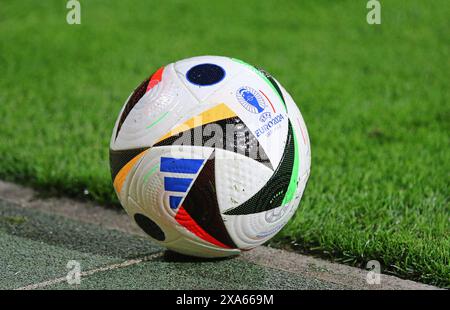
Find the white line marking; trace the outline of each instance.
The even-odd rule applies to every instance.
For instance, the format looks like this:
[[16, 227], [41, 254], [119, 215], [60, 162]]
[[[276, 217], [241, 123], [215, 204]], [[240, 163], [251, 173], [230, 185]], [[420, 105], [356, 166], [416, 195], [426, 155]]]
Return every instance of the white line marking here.
[[[159, 252], [142, 258], [129, 260], [125, 261], [121, 263], [114, 264], [86, 271], [80, 273], [81, 277], [89, 276], [96, 273], [113, 270], [130, 266], [138, 264], [142, 262], [157, 258], [163, 256], [164, 252]], [[47, 286], [56, 284], [67, 281], [66, 276], [57, 278], [42, 282], [21, 287], [14, 290], [28, 290], [39, 289]]]

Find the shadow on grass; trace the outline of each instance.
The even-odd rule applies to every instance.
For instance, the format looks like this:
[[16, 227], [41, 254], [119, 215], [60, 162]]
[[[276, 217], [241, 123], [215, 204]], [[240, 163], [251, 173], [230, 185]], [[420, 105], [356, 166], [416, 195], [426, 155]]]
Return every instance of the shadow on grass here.
[[223, 261], [227, 261], [231, 260], [237, 256], [222, 257], [216, 258], [208, 258], [196, 257], [182, 254], [169, 250], [165, 250], [163, 255], [160, 259], [167, 262], [188, 263], [214, 262]]

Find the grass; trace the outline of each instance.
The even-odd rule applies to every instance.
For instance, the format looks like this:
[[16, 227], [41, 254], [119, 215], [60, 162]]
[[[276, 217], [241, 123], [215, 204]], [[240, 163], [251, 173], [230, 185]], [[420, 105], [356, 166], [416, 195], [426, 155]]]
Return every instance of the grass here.
[[349, 264], [362, 265], [373, 259], [380, 260], [384, 270], [408, 278], [450, 288], [450, 237], [449, 208], [450, 162], [449, 141], [450, 123], [449, 82], [450, 62], [448, 41], [450, 8], [445, 1], [382, 1], [382, 25], [372, 27], [366, 23], [366, 1], [255, 1], [189, 1], [81, 1], [82, 25], [67, 25], [65, 1], [3, 1], [0, 10], [0, 113], [2, 117], [0, 125], [0, 178], [28, 184], [52, 193], [91, 198], [106, 204], [117, 204], [111, 183], [108, 164], [108, 143], [115, 119], [129, 92], [160, 65], [195, 55], [212, 54], [232, 56], [265, 68], [280, 80], [298, 102], [309, 129], [312, 146], [312, 173], [308, 187], [296, 216], [276, 238], [276, 242], [289, 243], [303, 250], [328, 255]]

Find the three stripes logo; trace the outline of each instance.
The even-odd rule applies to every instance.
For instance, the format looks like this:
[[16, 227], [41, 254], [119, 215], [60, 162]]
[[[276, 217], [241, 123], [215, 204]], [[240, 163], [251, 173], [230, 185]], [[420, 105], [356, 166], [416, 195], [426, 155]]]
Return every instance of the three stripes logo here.
[[190, 159], [166, 157], [161, 157], [160, 162], [160, 172], [164, 174], [164, 190], [169, 193], [169, 202], [170, 208], [174, 210], [178, 208], [181, 202], [186, 195], [193, 182], [195, 177], [202, 167], [205, 160], [203, 159]]

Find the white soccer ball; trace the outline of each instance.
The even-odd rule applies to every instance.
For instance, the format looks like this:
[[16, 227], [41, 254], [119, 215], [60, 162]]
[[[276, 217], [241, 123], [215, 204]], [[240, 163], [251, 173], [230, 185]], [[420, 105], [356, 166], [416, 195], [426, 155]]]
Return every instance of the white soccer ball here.
[[110, 165], [115, 190], [123, 207], [142, 230], [157, 242], [174, 251], [189, 255], [204, 257], [220, 257], [234, 255], [262, 244], [275, 235], [295, 213], [306, 185], [310, 170], [310, 146], [306, 126], [297, 105], [277, 80], [264, 71], [233, 58], [210, 56], [204, 56], [182, 60], [162, 67], [140, 85], [128, 98], [119, 115], [113, 131], [110, 146]]

